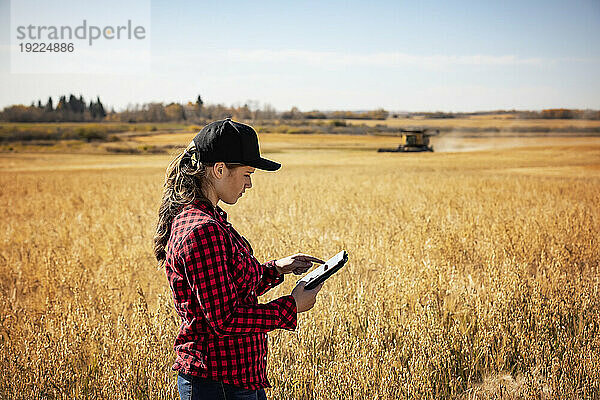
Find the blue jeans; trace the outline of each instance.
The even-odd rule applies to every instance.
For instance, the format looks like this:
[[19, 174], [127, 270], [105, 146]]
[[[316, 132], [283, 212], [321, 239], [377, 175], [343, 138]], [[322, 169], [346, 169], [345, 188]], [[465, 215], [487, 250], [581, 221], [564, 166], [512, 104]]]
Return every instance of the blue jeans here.
[[177, 385], [181, 400], [202, 400], [206, 399], [215, 400], [267, 400], [266, 394], [264, 389], [254, 390], [247, 389], [224, 383], [180, 373], [178, 373]]

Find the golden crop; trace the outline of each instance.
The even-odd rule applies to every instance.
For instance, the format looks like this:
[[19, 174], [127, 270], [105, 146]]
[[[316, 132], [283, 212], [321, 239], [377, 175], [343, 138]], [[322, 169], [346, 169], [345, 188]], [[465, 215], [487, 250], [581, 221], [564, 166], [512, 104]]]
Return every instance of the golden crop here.
[[[378, 154], [367, 148], [335, 149], [326, 140], [299, 150], [292, 146], [270, 145], [266, 137], [265, 149], [285, 166], [277, 173], [257, 172], [253, 188], [234, 207], [226, 207], [233, 225], [252, 242], [257, 258], [265, 260], [303, 251], [326, 259], [345, 248], [351, 257], [348, 265], [326, 283], [313, 310], [300, 315], [297, 332], [277, 331], [270, 334], [269, 375], [273, 388], [266, 393], [272, 399], [592, 398], [600, 398], [600, 242], [600, 145], [546, 147], [458, 153]], [[0, 398], [103, 398], [174, 399], [176, 375], [170, 369], [174, 355], [172, 344], [179, 325], [163, 269], [158, 269], [152, 255], [152, 239], [165, 167], [170, 157], [122, 155], [1, 154], [1, 182], [2, 241], [0, 257]], [[289, 275], [284, 283], [265, 296], [264, 301], [290, 293], [297, 277]]]

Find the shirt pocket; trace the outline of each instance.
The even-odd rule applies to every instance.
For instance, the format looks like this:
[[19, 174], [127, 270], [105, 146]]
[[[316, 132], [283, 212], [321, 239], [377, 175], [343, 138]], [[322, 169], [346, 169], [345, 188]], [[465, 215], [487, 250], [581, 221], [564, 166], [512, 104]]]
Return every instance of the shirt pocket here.
[[234, 258], [232, 276], [235, 284], [238, 289], [241, 298], [245, 298], [250, 295], [254, 295], [254, 288], [258, 285], [259, 277], [259, 267], [250, 254], [247, 249], [242, 248], [241, 246], [237, 246], [234, 250], [233, 254]]

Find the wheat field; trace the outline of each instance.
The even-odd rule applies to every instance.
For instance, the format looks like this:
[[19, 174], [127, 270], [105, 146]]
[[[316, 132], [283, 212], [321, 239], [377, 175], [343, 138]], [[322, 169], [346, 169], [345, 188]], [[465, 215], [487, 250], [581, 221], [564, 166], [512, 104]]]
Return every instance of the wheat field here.
[[[300, 315], [297, 331], [273, 331], [269, 336], [268, 376], [274, 388], [267, 390], [268, 399], [552, 399], [600, 399], [600, 143], [483, 150], [479, 151], [417, 154], [376, 153], [366, 144], [337, 147], [321, 140], [284, 146], [278, 136], [277, 143], [265, 139], [265, 155], [285, 165], [276, 173], [258, 172], [254, 175], [254, 186], [234, 207], [224, 206], [234, 226], [251, 242], [259, 261], [281, 257], [302, 251], [325, 259], [346, 248], [350, 263], [326, 283], [313, 310]], [[2, 241], [0, 256], [0, 399], [46, 398], [177, 399], [176, 374], [169, 369], [175, 356], [171, 347], [179, 325], [163, 270], [157, 267], [152, 255], [152, 238], [168, 155], [10, 154], [0, 154]], [[265, 295], [264, 302], [291, 292], [296, 277], [288, 275], [284, 283]]]
[[536, 128], [546, 128], [550, 129], [563, 128], [596, 128], [600, 127], [600, 120], [572, 119], [522, 119], [516, 118], [512, 115], [486, 115], [451, 118], [426, 118], [422, 117], [400, 118], [389, 118], [385, 120], [358, 120], [346, 119], [345, 122], [352, 125], [362, 124], [373, 126], [380, 124], [384, 124], [390, 127], [394, 127], [403, 128], [413, 126], [425, 126], [433, 129], [437, 128], [441, 129], [445, 128], [460, 129], [460, 127], [475, 128], [492, 128], [497, 129], [501, 132], [505, 129], [519, 127], [527, 129]]

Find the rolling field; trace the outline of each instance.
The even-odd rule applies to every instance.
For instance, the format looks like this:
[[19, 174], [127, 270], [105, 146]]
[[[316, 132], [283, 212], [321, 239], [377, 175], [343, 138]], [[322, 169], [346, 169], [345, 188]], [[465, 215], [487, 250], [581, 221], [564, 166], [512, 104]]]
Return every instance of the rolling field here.
[[[383, 147], [388, 148], [397, 148], [401, 138], [390, 136], [328, 134], [293, 135], [272, 133], [274, 134], [260, 134], [261, 148], [272, 153], [285, 151], [320, 150], [334, 149], [339, 150], [359, 150], [371, 152]], [[453, 137], [443, 135], [439, 137], [432, 137], [431, 142], [436, 152], [456, 152], [480, 150], [487, 150], [510, 149], [527, 147], [532, 148], [567, 148], [576, 152], [583, 148], [588, 147], [600, 146], [600, 137], [468, 137]], [[160, 134], [151, 136], [143, 136], [135, 138], [135, 143], [151, 146], [177, 145], [182, 146], [190, 142], [195, 133]]]
[[365, 124], [370, 126], [374, 126], [378, 124], [384, 124], [391, 127], [424, 126], [435, 128], [445, 128], [460, 129], [460, 127], [475, 128], [492, 128], [501, 130], [509, 128], [522, 127], [526, 129], [535, 128], [563, 128], [567, 127], [580, 128], [596, 128], [600, 127], [600, 120], [570, 119], [518, 119], [511, 115], [482, 115], [457, 118], [423, 118], [419, 117], [405, 118], [389, 118], [385, 120], [354, 120], [348, 119], [344, 121], [349, 124]]
[[[351, 257], [348, 265], [323, 286], [314, 309], [300, 316], [296, 332], [274, 331], [269, 336], [268, 376], [274, 388], [267, 390], [268, 399], [435, 399], [440, 398], [577, 399], [600, 398], [600, 138], [562, 138], [503, 141], [465, 139], [442, 152], [419, 154], [375, 153], [374, 148], [397, 146], [397, 138], [268, 134], [260, 136], [264, 155], [283, 163], [283, 169], [274, 173], [256, 171], [252, 187], [235, 206], [223, 206], [235, 228], [251, 242], [259, 261], [282, 257], [301, 251], [326, 259], [345, 248]], [[164, 272], [156, 266], [152, 253], [152, 241], [165, 169], [172, 155], [0, 153], [2, 240], [0, 259], [0, 398], [97, 398], [178, 399], [171, 365], [174, 358], [172, 344], [179, 325]], [[136, 137], [139, 142], [154, 144], [186, 144], [194, 134]], [[284, 283], [265, 295], [263, 302], [291, 292], [297, 277], [288, 275]]]

